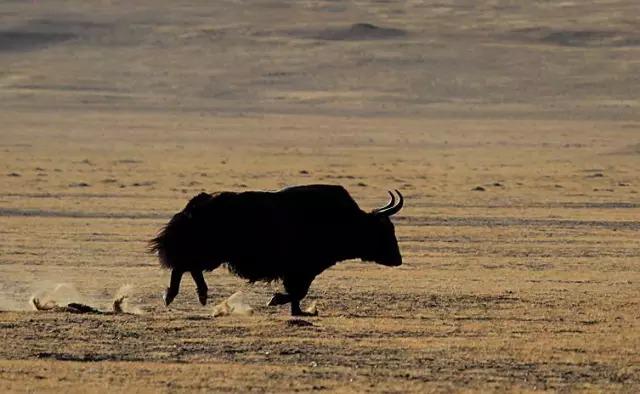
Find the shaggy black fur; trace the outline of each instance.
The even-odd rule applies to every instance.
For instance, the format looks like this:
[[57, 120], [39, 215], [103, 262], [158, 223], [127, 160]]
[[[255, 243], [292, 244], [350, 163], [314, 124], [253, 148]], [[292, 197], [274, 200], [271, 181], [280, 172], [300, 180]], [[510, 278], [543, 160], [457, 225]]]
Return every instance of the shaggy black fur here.
[[292, 303], [292, 313], [298, 314], [300, 300], [306, 296], [310, 284], [318, 274], [340, 261], [357, 258], [390, 266], [400, 265], [402, 261], [390, 216], [401, 208], [402, 200], [393, 213], [376, 212], [369, 213], [363, 212], [343, 187], [330, 185], [307, 185], [287, 188], [276, 192], [249, 191], [245, 192], [223, 192], [212, 194], [202, 193], [192, 198], [183, 210], [174, 215], [158, 236], [150, 241], [149, 252], [157, 253], [161, 265], [174, 273], [164, 301], [169, 304], [177, 294], [182, 273], [190, 272], [197, 284], [201, 302], [206, 302], [206, 287], [201, 271], [210, 271], [225, 263], [233, 273], [252, 282], [282, 280], [287, 293], [274, 297], [273, 304]]

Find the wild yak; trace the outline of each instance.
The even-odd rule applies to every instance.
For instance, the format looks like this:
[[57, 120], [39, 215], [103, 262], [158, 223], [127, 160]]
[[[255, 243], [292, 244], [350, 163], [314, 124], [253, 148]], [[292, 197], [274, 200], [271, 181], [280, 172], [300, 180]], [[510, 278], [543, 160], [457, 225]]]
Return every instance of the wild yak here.
[[189, 272], [196, 283], [200, 304], [206, 305], [208, 289], [202, 273], [225, 264], [231, 272], [251, 282], [281, 280], [287, 293], [275, 293], [268, 305], [280, 305], [291, 303], [291, 315], [304, 315], [299, 302], [305, 297], [312, 282], [317, 275], [340, 261], [357, 258], [387, 266], [400, 266], [402, 261], [391, 217], [403, 207], [403, 196], [396, 190], [399, 200], [389, 191], [391, 198], [388, 204], [369, 213], [363, 211], [343, 187], [334, 185], [302, 185], [271, 192], [261, 191], [201, 193], [191, 199], [182, 211], [178, 212], [150, 243], [149, 253], [157, 253], [161, 266], [172, 270], [170, 283], [164, 294], [165, 305], [169, 305], [177, 295], [183, 273]]

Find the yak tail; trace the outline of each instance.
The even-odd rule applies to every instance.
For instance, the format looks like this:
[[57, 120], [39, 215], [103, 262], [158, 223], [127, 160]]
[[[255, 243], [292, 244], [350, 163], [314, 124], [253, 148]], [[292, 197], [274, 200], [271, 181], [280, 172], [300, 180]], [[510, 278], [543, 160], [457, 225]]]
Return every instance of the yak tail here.
[[159, 253], [166, 249], [168, 239], [168, 230], [169, 224], [167, 224], [159, 231], [156, 237], [148, 241], [146, 251], [150, 254], [154, 254]]
[[159, 262], [162, 267], [166, 269], [170, 269], [174, 268], [174, 266], [167, 257], [166, 250], [166, 239], [165, 230], [162, 230], [159, 235], [149, 241], [147, 247], [147, 253], [154, 254], [158, 255]]
[[160, 251], [162, 242], [162, 238], [160, 235], [148, 241], [146, 252], [150, 254], [155, 254]]

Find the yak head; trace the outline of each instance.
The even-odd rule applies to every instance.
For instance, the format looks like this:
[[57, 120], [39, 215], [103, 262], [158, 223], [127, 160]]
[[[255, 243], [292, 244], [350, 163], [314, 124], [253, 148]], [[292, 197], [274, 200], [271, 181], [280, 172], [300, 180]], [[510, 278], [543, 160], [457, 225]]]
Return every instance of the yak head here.
[[362, 259], [366, 261], [372, 261], [379, 264], [387, 266], [398, 266], [402, 264], [402, 259], [395, 233], [394, 225], [391, 221], [390, 217], [400, 211], [403, 206], [403, 197], [396, 189], [399, 199], [398, 203], [392, 192], [389, 192], [391, 199], [387, 205], [381, 208], [376, 209], [371, 212], [366, 214], [363, 232], [363, 249]]

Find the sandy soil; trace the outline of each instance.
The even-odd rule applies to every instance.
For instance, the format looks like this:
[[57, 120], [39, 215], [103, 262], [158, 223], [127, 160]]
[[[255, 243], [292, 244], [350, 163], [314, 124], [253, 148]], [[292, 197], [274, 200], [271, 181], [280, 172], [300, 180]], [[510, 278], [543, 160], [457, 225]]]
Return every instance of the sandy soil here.
[[[640, 118], [637, 95], [640, 55], [635, 2], [612, 1], [512, 4], [508, 2], [286, 2], [144, 3], [39, 2], [4, 2], [0, 8], [0, 258], [0, 391], [77, 392], [130, 391], [437, 391], [568, 390], [637, 392], [640, 388], [640, 196]], [[406, 197], [405, 209], [394, 220], [405, 264], [394, 269], [353, 261], [331, 268], [315, 281], [306, 302], [317, 301], [320, 317], [291, 321], [287, 309], [264, 307], [272, 292], [271, 285], [248, 285], [220, 269], [208, 275], [210, 306], [199, 307], [194, 286], [187, 280], [171, 308], [163, 307], [161, 295], [169, 277], [145, 251], [145, 242], [198, 191], [268, 189], [313, 182], [344, 184], [365, 210], [386, 203], [386, 189], [399, 188]], [[144, 313], [131, 315], [98, 315], [31, 311], [28, 301], [31, 295], [52, 289], [61, 282], [75, 287], [77, 301], [107, 310], [120, 286], [132, 284], [131, 303]], [[241, 289], [255, 312], [250, 316], [212, 317], [213, 305]]]

